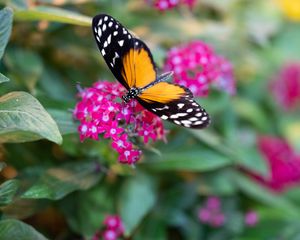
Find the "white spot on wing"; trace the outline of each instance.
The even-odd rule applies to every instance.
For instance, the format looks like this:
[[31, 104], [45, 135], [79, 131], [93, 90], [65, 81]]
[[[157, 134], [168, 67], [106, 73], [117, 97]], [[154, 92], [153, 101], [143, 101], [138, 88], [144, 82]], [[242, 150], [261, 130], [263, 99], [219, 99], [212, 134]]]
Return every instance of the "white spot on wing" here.
[[103, 22], [102, 18], [101, 18], [98, 23], [98, 27], [100, 25], [102, 25], [102, 20]]
[[124, 40], [120, 40], [119, 42], [118, 40], [118, 44], [122, 47], [124, 43]]
[[182, 120], [181, 123], [187, 125], [185, 124], [190, 124], [192, 123], [188, 120]]
[[97, 40], [100, 44], [100, 39], [97, 35], [96, 38]]
[[198, 117], [201, 117], [202, 115], [201, 111], [200, 113], [198, 113], [194, 116]]
[[169, 117], [172, 119], [176, 119], [180, 116], [176, 115], [178, 114], [174, 114]]
[[180, 110], [185, 104], [183, 103], [178, 103], [177, 105]]
[[114, 22], [109, 22], [108, 26], [111, 27], [112, 27], [113, 23]]
[[102, 31], [105, 31], [106, 29], [106, 24], [103, 24]]
[[118, 33], [118, 31], [114, 31], [113, 34], [115, 37]]
[[203, 116], [201, 120], [205, 121], [206, 120], [209, 118], [205, 116], [204, 118]]
[[193, 117], [188, 120], [192, 121], [195, 121], [200, 120], [196, 117]]
[[194, 122], [194, 125], [198, 125], [203, 124], [203, 121], [198, 121]]
[[191, 108], [190, 108], [185, 111], [189, 113], [193, 111], [193, 109]]
[[104, 19], [104, 21], [107, 21], [108, 20], [108, 16], [105, 16]]
[[107, 41], [105, 41], [103, 46], [104, 46], [105, 49], [108, 45]]
[[98, 32], [98, 31], [96, 27], [95, 26], [94, 30], [97, 34]]
[[160, 117], [164, 120], [167, 120], [168, 118], [168, 116], [164, 115], [163, 115]]
[[104, 49], [102, 49], [101, 52], [102, 55], [104, 56], [106, 53]]
[[111, 42], [111, 34], [110, 34], [107, 39], [108, 44], [112, 43]]
[[186, 113], [178, 113], [176, 114], [180, 117], [186, 116], [188, 114]]
[[98, 29], [98, 36], [101, 37], [102, 33], [100, 26]]
[[181, 124], [178, 120], [174, 120], [174, 123], [180, 125]]

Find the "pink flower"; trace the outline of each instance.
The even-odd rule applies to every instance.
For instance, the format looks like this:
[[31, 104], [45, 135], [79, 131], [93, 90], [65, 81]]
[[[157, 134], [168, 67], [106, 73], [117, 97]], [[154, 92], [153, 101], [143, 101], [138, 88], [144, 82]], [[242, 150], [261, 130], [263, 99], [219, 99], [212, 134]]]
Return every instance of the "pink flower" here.
[[113, 140], [118, 139], [118, 135], [123, 132], [123, 128], [118, 127], [118, 123], [117, 121], [113, 121], [111, 124], [106, 127], [106, 133], [104, 134], [104, 138], [109, 138], [109, 137], [113, 139]]
[[185, 5], [191, 8], [195, 5], [196, 1], [197, 0], [151, 0], [153, 1], [146, 0], [146, 2], [150, 2], [151, 5], [158, 10], [163, 11], [169, 10], [174, 8], [180, 5]]
[[119, 158], [118, 158], [121, 163], [133, 164], [140, 158], [141, 152], [140, 150], [131, 149], [131, 147], [129, 147], [123, 151], [119, 156]]
[[223, 225], [224, 225], [226, 219], [224, 214], [222, 211], [221, 206], [221, 202], [219, 198], [217, 197], [209, 197], [204, 204], [199, 210], [198, 213], [198, 217], [201, 222], [209, 225], [213, 227], [220, 227]]
[[78, 130], [81, 142], [88, 137], [97, 141], [102, 133], [104, 138], [112, 139], [112, 148], [116, 150], [119, 154], [119, 160], [121, 163], [132, 164], [139, 160], [141, 156], [141, 152], [138, 148], [138, 144], [147, 143], [151, 139], [154, 141], [160, 139], [164, 140], [166, 133], [163, 126], [162, 120], [158, 117], [140, 106], [137, 101], [133, 100], [127, 104], [121, 103], [121, 96], [125, 94], [125, 90], [119, 83], [112, 83], [105, 81], [94, 83], [92, 88], [81, 89], [78, 95], [81, 99], [76, 105], [73, 114], [75, 119], [81, 121]]
[[245, 220], [244, 220], [246, 225], [250, 227], [251, 227], [255, 226], [258, 222], [259, 221], [258, 214], [254, 211], [250, 211], [246, 213], [245, 216]]
[[174, 71], [174, 81], [179, 84], [185, 86], [191, 90], [195, 96], [208, 96], [210, 86], [213, 85], [231, 94], [235, 94], [235, 82], [233, 74], [233, 69], [231, 64], [225, 57], [217, 55], [212, 48], [202, 41], [197, 40], [189, 43], [174, 47], [168, 52], [164, 68], [165, 71]]
[[250, 174], [253, 178], [257, 180], [265, 186], [275, 191], [280, 192], [293, 186], [300, 184], [300, 157], [285, 140], [279, 138], [267, 136], [262, 136], [258, 138], [258, 146], [261, 153], [264, 157], [269, 167], [270, 171], [270, 177], [261, 176], [257, 173], [251, 172]]
[[281, 107], [282, 107], [287, 110], [291, 110], [297, 106], [300, 102], [300, 62], [296, 63], [291, 63], [285, 64], [276, 76], [275, 76], [270, 85], [271, 90], [275, 98]]
[[114, 141], [112, 143], [112, 147], [119, 153], [123, 153], [125, 149], [130, 148], [130, 149], [132, 148], [132, 144], [126, 139], [128, 139], [128, 135], [127, 134], [123, 134], [118, 138], [114, 139]]
[[117, 215], [109, 215], [105, 217], [104, 224], [108, 229], [113, 230], [119, 234], [117, 235], [122, 235], [124, 232], [124, 227], [121, 218]]
[[206, 205], [208, 209], [215, 210], [220, 209], [221, 203], [219, 198], [217, 197], [209, 197], [206, 202]]
[[209, 223], [211, 219], [211, 212], [210, 210], [205, 208], [201, 208], [200, 210], [199, 208], [198, 216], [201, 222], [205, 223]]
[[108, 229], [104, 231], [103, 234], [103, 240], [117, 240], [118, 236], [117, 232], [114, 230]]

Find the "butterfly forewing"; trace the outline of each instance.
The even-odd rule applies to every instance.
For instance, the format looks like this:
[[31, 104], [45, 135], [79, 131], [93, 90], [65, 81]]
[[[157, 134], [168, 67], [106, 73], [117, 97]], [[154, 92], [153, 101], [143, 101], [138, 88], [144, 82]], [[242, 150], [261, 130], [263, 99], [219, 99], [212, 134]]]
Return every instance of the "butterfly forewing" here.
[[156, 67], [149, 49], [144, 42], [136, 38], [123, 26], [116, 20], [110, 16], [105, 14], [101, 14], [93, 17], [93, 31], [99, 49], [108, 66], [118, 81], [128, 90], [134, 87], [142, 89], [142, 93], [137, 98], [141, 105], [163, 119], [188, 128], [204, 128], [209, 124], [210, 120], [208, 115], [202, 107], [198, 103], [194, 101], [192, 93], [185, 87], [165, 82], [161, 82], [157, 80]]
[[112, 17], [105, 14], [101, 14], [93, 17], [93, 31], [99, 49], [108, 66], [118, 81], [120, 82], [128, 89], [132, 87], [143, 87], [156, 80], [156, 68], [150, 51], [146, 45], [140, 40], [134, 37], [128, 30]]

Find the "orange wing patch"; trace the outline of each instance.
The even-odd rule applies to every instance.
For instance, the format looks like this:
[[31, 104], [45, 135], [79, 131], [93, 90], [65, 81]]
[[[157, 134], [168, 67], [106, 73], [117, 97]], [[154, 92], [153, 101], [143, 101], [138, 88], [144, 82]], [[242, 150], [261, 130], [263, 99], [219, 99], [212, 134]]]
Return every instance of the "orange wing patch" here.
[[148, 52], [143, 48], [140, 49], [130, 49], [130, 50], [123, 58], [123, 65], [124, 67], [122, 73], [123, 78], [127, 81], [128, 85], [130, 88], [134, 87], [141, 88], [156, 80], [156, 72], [150, 56]]
[[165, 82], [160, 82], [142, 92], [142, 94], [138, 96], [143, 100], [149, 103], [152, 102], [168, 103], [172, 101], [180, 99], [182, 96], [186, 95], [186, 93], [185, 89], [177, 85], [172, 84]]

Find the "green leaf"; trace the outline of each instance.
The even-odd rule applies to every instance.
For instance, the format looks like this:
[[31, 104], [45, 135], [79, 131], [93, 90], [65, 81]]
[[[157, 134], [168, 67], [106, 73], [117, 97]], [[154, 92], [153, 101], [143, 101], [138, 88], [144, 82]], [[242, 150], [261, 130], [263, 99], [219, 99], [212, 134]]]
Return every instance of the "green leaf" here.
[[57, 124], [62, 135], [67, 134], [73, 133], [77, 133], [77, 127], [70, 111], [65, 111], [52, 109], [48, 109], [49, 114], [51, 115]]
[[145, 175], [140, 174], [127, 180], [122, 187], [120, 194], [118, 204], [119, 202], [120, 214], [122, 219], [124, 223], [125, 229], [125, 235], [129, 236], [132, 232], [138, 225], [149, 211], [154, 206], [156, 198], [156, 194], [155, 189], [156, 189], [154, 181], [149, 177]]
[[10, 81], [9, 80], [7, 77], [0, 73], [0, 83], [6, 82]]
[[242, 118], [250, 122], [256, 127], [261, 130], [269, 129], [269, 120], [267, 116], [265, 114], [258, 106], [258, 105], [248, 100], [241, 98], [236, 98], [233, 102], [233, 106], [237, 114]]
[[17, 239], [28, 240], [47, 240], [47, 238], [42, 235], [42, 234], [38, 232], [32, 227], [20, 221], [12, 219], [8, 219], [6, 220], [0, 221], [0, 238], [2, 239], [19, 240]]
[[1, 97], [0, 98], [0, 142], [13, 142], [11, 143], [21, 142], [32, 141], [40, 139], [45, 138], [56, 143], [61, 144], [62, 138], [57, 126], [55, 122], [42, 106], [34, 97], [29, 94], [25, 92], [12, 92]]
[[44, 198], [48, 199], [57, 200], [62, 198], [68, 194], [76, 190], [85, 190], [93, 186], [98, 182], [102, 175], [96, 171], [96, 164], [93, 162], [86, 163], [77, 163], [69, 164], [61, 168], [51, 168], [47, 170], [35, 184], [22, 195], [23, 198], [32, 198], [37, 199]]
[[285, 212], [286, 216], [295, 217], [299, 217], [299, 209], [295, 206], [289, 201], [285, 198], [275, 194], [251, 180], [247, 177], [239, 173], [233, 173], [234, 181], [235, 183], [240, 189], [242, 191], [246, 194], [267, 205], [273, 207], [282, 209]]
[[38, 7], [27, 9], [29, 10], [22, 10], [15, 12], [15, 16], [16, 20], [22, 20], [20, 21], [29, 20], [31, 21], [36, 20], [45, 20], [63, 23], [73, 24], [77, 25], [86, 26], [91, 26], [92, 19], [91, 18], [71, 11], [65, 10], [59, 8], [46, 6], [38, 6]]
[[155, 159], [150, 159], [138, 165], [139, 166], [148, 168], [152, 170], [162, 171], [169, 170], [178, 170], [201, 171], [209, 171], [224, 167], [232, 164], [232, 161], [227, 157], [212, 151], [207, 150], [197, 151], [190, 150], [185, 152], [184, 151], [176, 152], [162, 153], [161, 157], [155, 155]]
[[15, 179], [10, 180], [6, 181], [0, 185], [0, 207], [8, 204], [11, 202], [18, 189], [19, 185], [19, 181]]
[[13, 13], [11, 9], [9, 8], [4, 8], [4, 9], [0, 11], [0, 59], [1, 59], [4, 53], [5, 48], [9, 39], [11, 33], [13, 17]]
[[36, 52], [19, 48], [13, 48], [8, 50], [5, 56], [4, 61], [11, 73], [10, 78], [17, 82], [21, 83], [25, 86], [32, 92], [34, 92], [37, 81], [41, 78], [44, 68], [42, 60], [40, 56]]
[[58, 202], [61, 210], [66, 217], [69, 225], [73, 231], [82, 235], [89, 236], [93, 235], [99, 228], [104, 220], [107, 214], [110, 214], [114, 212], [114, 199], [116, 191], [112, 186], [106, 183], [104, 184], [98, 184], [92, 188], [86, 191], [75, 192]]

